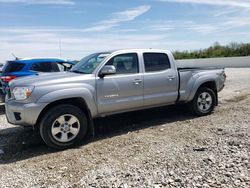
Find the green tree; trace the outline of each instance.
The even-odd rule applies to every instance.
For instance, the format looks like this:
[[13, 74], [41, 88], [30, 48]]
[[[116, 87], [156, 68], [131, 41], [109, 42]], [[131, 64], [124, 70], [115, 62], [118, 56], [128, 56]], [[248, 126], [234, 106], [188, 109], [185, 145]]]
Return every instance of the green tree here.
[[221, 57], [225, 57], [244, 56], [250, 56], [250, 43], [245, 43], [247, 44], [242, 43], [232, 42], [229, 44], [225, 46], [220, 45], [220, 43], [219, 42], [215, 42], [213, 45], [205, 49], [196, 50], [190, 51], [174, 51], [173, 53], [175, 58], [178, 59], [187, 59], [204, 58]]

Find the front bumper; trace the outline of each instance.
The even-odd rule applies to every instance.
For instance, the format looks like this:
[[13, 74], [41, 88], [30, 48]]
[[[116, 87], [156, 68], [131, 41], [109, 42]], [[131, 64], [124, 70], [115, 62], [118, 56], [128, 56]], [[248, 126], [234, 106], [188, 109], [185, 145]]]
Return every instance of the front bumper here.
[[7, 100], [5, 103], [6, 115], [8, 122], [12, 124], [24, 126], [31, 126], [35, 125], [38, 119], [39, 115], [44, 108], [47, 104], [48, 103], [29, 103], [27, 104], [15, 101], [16, 100]]

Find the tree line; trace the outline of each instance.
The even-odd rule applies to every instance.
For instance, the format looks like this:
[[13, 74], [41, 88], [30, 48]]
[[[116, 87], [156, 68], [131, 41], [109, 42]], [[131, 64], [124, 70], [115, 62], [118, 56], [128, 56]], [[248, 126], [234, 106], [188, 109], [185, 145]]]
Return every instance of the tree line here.
[[204, 58], [223, 57], [229, 57], [246, 56], [250, 56], [250, 43], [239, 43], [233, 42], [229, 44], [224, 46], [219, 44], [218, 42], [215, 42], [213, 45], [208, 48], [204, 49], [197, 50], [191, 51], [174, 51], [173, 54], [176, 60], [177, 59], [189, 59]]

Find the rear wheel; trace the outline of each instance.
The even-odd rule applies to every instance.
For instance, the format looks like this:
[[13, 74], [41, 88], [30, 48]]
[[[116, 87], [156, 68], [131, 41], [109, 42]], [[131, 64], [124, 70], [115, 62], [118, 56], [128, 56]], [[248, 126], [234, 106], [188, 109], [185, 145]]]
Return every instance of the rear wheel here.
[[40, 132], [41, 136], [46, 144], [51, 147], [58, 149], [64, 149], [72, 147], [78, 144], [83, 138], [86, 135], [87, 131], [87, 120], [86, 116], [82, 110], [75, 106], [71, 105], [59, 105], [54, 107], [48, 111], [47, 112], [42, 119], [40, 126]]
[[213, 90], [209, 88], [205, 87], [199, 88], [195, 95], [194, 99], [190, 102], [190, 107], [193, 113], [199, 116], [202, 116], [210, 114], [214, 109], [215, 108], [216, 100], [216, 96]]

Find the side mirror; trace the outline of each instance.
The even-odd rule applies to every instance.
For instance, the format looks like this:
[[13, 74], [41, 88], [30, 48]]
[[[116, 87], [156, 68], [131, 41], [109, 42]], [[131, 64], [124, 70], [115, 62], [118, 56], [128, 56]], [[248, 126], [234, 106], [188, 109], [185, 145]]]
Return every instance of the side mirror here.
[[104, 66], [101, 70], [99, 74], [100, 77], [103, 77], [107, 75], [112, 75], [116, 73], [116, 69], [115, 66], [111, 65], [108, 65]]

